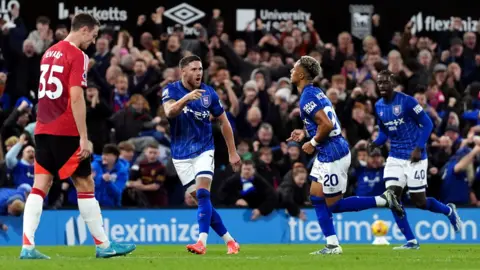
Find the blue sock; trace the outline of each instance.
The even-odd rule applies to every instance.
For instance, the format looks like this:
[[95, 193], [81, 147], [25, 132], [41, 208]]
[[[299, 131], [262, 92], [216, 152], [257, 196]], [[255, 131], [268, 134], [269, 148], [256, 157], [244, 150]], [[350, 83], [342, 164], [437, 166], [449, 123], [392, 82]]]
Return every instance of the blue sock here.
[[426, 209], [432, 212], [437, 213], [441, 213], [447, 216], [450, 214], [451, 208], [446, 205], [442, 203], [431, 197], [428, 197], [426, 201]]
[[223, 236], [227, 233], [227, 230], [223, 223], [223, 222], [220, 216], [216, 210], [216, 209], [212, 207], [212, 212], [210, 225], [212, 229], [216, 232], [218, 236], [222, 237]]
[[405, 237], [407, 241], [415, 240], [415, 237], [411, 229], [407, 218], [407, 214], [404, 208], [402, 207], [405, 213], [403, 218], [400, 218], [393, 210], [392, 213], [393, 215], [397, 225], [402, 232]]
[[334, 229], [332, 214], [328, 208], [324, 199], [323, 198], [311, 195], [310, 198], [313, 206], [314, 206], [318, 221], [324, 235], [326, 237], [333, 235], [336, 235], [335, 228]]
[[363, 197], [353, 196], [355, 197], [350, 197], [342, 199], [341, 199], [331, 206], [329, 208], [332, 213], [336, 213], [349, 212], [360, 211], [368, 209], [377, 207], [375, 197]]
[[199, 233], [209, 233], [209, 229], [212, 216], [212, 207], [213, 209], [210, 199], [210, 192], [206, 189], [198, 189], [196, 193], [198, 201], [197, 219], [199, 226]]

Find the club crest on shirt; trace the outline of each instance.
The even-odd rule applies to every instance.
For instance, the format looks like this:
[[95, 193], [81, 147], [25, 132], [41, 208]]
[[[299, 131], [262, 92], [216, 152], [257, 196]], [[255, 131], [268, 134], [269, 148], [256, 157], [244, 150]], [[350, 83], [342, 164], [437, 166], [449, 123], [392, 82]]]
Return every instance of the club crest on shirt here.
[[395, 116], [399, 116], [401, 113], [402, 112], [401, 107], [400, 105], [396, 105], [394, 106], [393, 107], [393, 113]]
[[201, 97], [201, 104], [206, 108], [208, 108], [210, 106], [211, 102], [211, 96], [209, 95], [205, 95]]
[[383, 111], [380, 111], [379, 114], [380, 117], [383, 117]]

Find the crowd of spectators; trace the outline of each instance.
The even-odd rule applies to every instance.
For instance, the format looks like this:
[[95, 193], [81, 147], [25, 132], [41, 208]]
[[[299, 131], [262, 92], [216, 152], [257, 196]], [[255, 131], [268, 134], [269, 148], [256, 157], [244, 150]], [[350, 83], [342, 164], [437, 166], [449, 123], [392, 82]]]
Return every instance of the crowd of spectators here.
[[[192, 204], [192, 198], [185, 194], [171, 162], [169, 125], [161, 107], [161, 91], [164, 86], [181, 78], [178, 63], [182, 57], [193, 54], [200, 56], [203, 61], [204, 81], [216, 89], [234, 130], [238, 152], [244, 161], [240, 173], [234, 174], [229, 166], [225, 143], [218, 128], [214, 127], [215, 147], [215, 173], [212, 189], [212, 200], [215, 205], [247, 207], [252, 208], [252, 220], [270, 213], [276, 208], [285, 208], [290, 215], [306, 218], [300, 207], [308, 205], [309, 173], [314, 157], [303, 153], [299, 144], [285, 141], [293, 129], [303, 127], [298, 106], [299, 94], [289, 79], [291, 67], [303, 55], [310, 55], [321, 63], [323, 73], [314, 80], [325, 91], [341, 121], [342, 133], [351, 146], [352, 162], [347, 195], [374, 196], [384, 192], [383, 168], [389, 147], [368, 154], [366, 144], [377, 135], [374, 105], [378, 98], [375, 79], [379, 70], [388, 69], [396, 75], [396, 90], [414, 96], [431, 118], [435, 126], [429, 142], [428, 196], [465, 206], [480, 206], [480, 171], [477, 166], [479, 149], [475, 145], [480, 128], [480, 55], [479, 32], [460, 32], [462, 20], [455, 18], [449, 30], [433, 38], [411, 33], [411, 22], [397, 33], [384, 33], [381, 18], [376, 14], [372, 17], [373, 33], [362, 40], [355, 39], [349, 32], [338, 33], [338, 40], [323, 40], [312, 21], [306, 22], [307, 31], [303, 32], [291, 21], [282, 22], [278, 31], [267, 32], [260, 18], [248, 25], [244, 36], [225, 32], [221, 10], [213, 9], [209, 25], [194, 24], [197, 36], [185, 36], [182, 25], [176, 25], [169, 34], [163, 20], [164, 7], [160, 7], [150, 16], [142, 15], [137, 18], [137, 28], [115, 32], [107, 27], [87, 52], [90, 58], [86, 96], [88, 135], [94, 146], [92, 162], [97, 199], [103, 207], [174, 207]], [[38, 17], [36, 26], [24, 25], [20, 11], [15, 8], [11, 12], [15, 27], [4, 28], [0, 35], [3, 58], [0, 63], [0, 98], [1, 146], [0, 188], [11, 190], [33, 183], [35, 108], [39, 76], [39, 63], [43, 53], [50, 46], [66, 37], [68, 25], [52, 25], [47, 17]], [[52, 185], [45, 207], [56, 209], [76, 205], [76, 195], [69, 178]], [[408, 202], [408, 192], [404, 199]]]

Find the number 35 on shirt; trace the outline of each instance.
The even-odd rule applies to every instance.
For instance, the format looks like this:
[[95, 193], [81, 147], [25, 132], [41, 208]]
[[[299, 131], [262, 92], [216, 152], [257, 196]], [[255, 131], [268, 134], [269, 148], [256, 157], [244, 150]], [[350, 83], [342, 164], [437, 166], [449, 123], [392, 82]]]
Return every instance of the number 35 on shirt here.
[[[40, 87], [38, 93], [38, 99], [42, 99], [45, 95], [51, 99], [56, 99], [62, 96], [63, 90], [63, 85], [61, 81], [57, 76], [58, 74], [62, 74], [64, 70], [64, 66], [56, 65], [42, 64], [40, 67], [41, 72], [40, 81]], [[47, 85], [50, 86], [54, 85], [54, 89], [47, 89]]]

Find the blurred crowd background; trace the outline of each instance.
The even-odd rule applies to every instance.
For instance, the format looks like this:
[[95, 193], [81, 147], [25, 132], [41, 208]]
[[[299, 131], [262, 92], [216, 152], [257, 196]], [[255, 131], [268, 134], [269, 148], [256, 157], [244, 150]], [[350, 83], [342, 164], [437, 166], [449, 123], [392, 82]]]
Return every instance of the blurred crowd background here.
[[[292, 21], [282, 21], [277, 30], [268, 31], [261, 19], [252, 20], [241, 37], [225, 31], [222, 10], [215, 9], [206, 15], [211, 21], [207, 24], [195, 23], [196, 37], [184, 35], [184, 25], [176, 24], [170, 34], [164, 24], [164, 8], [160, 7], [130, 20], [137, 20], [135, 29], [117, 31], [107, 27], [102, 30], [95, 44], [86, 51], [89, 56], [88, 87], [85, 91], [89, 139], [95, 144], [92, 165], [96, 186], [96, 197], [103, 208], [136, 207], [147, 208], [192, 206], [192, 198], [185, 194], [171, 161], [169, 125], [161, 106], [161, 90], [169, 83], [180, 79], [179, 59], [192, 53], [201, 57], [204, 69], [204, 82], [215, 88], [225, 109], [235, 134], [237, 149], [244, 162], [239, 173], [233, 173], [228, 163], [227, 149], [219, 129], [214, 126], [215, 152], [215, 174], [212, 189], [212, 201], [218, 207], [248, 207], [266, 216], [276, 208], [285, 208], [290, 215], [305, 218], [301, 208], [308, 205], [309, 173], [314, 157], [302, 153], [300, 144], [284, 142], [294, 128], [303, 128], [298, 109], [299, 94], [288, 78], [294, 62], [304, 55], [310, 55], [321, 63], [322, 73], [314, 82], [325, 91], [341, 120], [343, 135], [349, 142], [353, 154], [347, 196], [374, 196], [384, 192], [383, 169], [389, 146], [369, 154], [365, 146], [377, 133], [374, 105], [378, 98], [375, 79], [378, 72], [386, 68], [396, 75], [396, 90], [415, 97], [431, 118], [435, 127], [429, 142], [428, 194], [444, 202], [453, 202], [460, 206], [480, 206], [480, 173], [477, 156], [480, 152], [476, 135], [480, 133], [480, 32], [464, 32], [460, 18], [453, 18], [449, 29], [434, 38], [413, 34], [411, 22], [406, 21], [404, 28], [397, 32], [386, 32], [382, 25], [386, 19], [374, 13], [371, 19], [373, 33], [360, 40], [348, 32], [340, 32], [335, 40], [324, 40], [310, 20], [300, 28]], [[32, 185], [35, 144], [33, 134], [35, 126], [36, 96], [40, 75], [39, 63], [46, 48], [68, 36], [69, 23], [54, 25], [48, 17], [38, 16], [35, 25], [26, 25], [18, 8], [11, 10], [12, 24], [2, 26], [0, 68], [0, 113], [1, 133], [0, 172], [0, 207], [1, 214], [13, 214], [11, 202], [23, 197], [8, 195], [29, 191], [24, 184]], [[46, 208], [53, 209], [76, 206], [76, 195], [70, 179], [55, 182], [46, 201]], [[408, 191], [403, 199], [408, 204]], [[462, 161], [465, 166], [455, 166]]]

